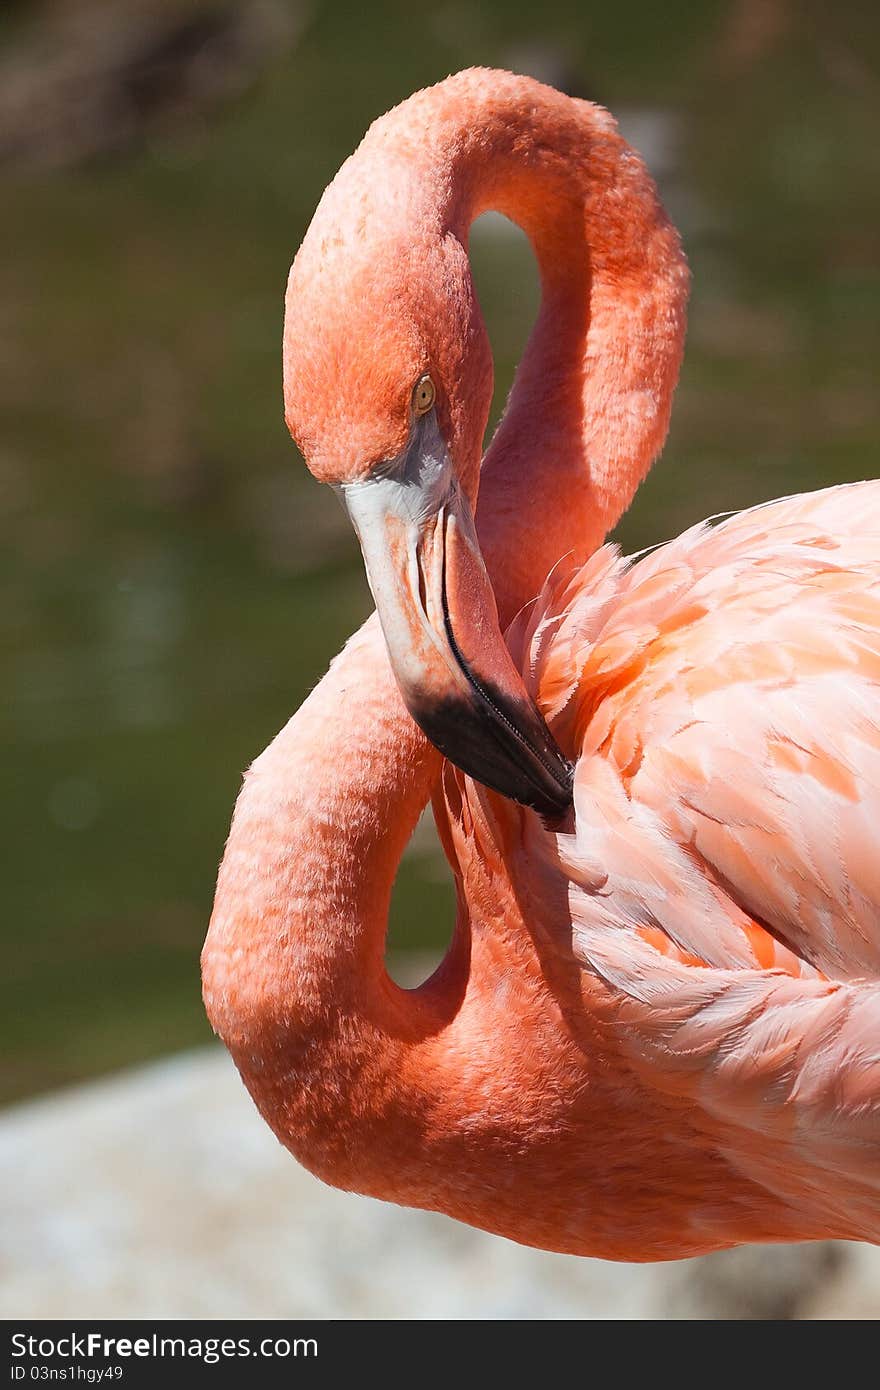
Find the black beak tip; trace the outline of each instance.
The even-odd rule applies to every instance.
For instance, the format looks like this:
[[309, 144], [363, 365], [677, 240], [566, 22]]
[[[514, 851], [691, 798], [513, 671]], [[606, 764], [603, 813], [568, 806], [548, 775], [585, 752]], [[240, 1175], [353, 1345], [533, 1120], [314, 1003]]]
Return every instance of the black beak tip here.
[[[489, 705], [469, 692], [465, 696], [439, 701], [421, 699], [407, 702], [412, 717], [433, 744], [452, 762], [472, 778], [504, 796], [536, 811], [550, 828], [554, 828], [572, 807], [574, 767], [561, 752], [537, 711], [532, 707], [518, 712], [534, 738], [525, 743], [515, 732], [512, 720], [500, 718], [497, 705]], [[534, 746], [540, 742], [540, 754]]]
[[574, 766], [560, 754], [559, 759], [563, 772], [563, 781], [551, 790], [543, 786], [536, 789], [531, 797], [524, 799], [524, 803], [539, 813], [549, 828], [555, 828], [573, 807], [573, 788]]

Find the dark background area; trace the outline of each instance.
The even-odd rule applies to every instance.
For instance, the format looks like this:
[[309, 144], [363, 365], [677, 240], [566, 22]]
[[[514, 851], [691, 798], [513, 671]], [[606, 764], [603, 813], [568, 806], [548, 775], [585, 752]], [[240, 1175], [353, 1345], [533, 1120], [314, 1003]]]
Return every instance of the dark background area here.
[[[288, 717], [371, 606], [355, 541], [333, 496], [310, 479], [283, 428], [280, 391], [281, 309], [287, 269], [322, 190], [372, 119], [419, 87], [473, 63], [513, 67], [607, 104], [647, 159], [684, 237], [694, 276], [689, 345], [667, 450], [618, 532], [626, 549], [668, 537], [702, 516], [798, 490], [875, 475], [880, 421], [876, 388], [880, 303], [880, 7], [861, 0], [716, 0], [712, 3], [463, 3], [362, 5], [72, 0], [57, 5], [18, 2], [0, 17], [0, 519], [0, 634], [7, 668], [0, 724], [7, 792], [0, 808], [5, 888], [1, 930], [7, 998], [0, 1020], [0, 1097], [9, 1099], [209, 1038], [199, 999], [198, 962], [218, 862], [241, 772]], [[525, 240], [494, 218], [476, 227], [472, 257], [497, 357], [496, 418], [537, 306], [536, 276]], [[399, 949], [437, 948], [451, 926], [452, 896], [431, 835], [416, 835], [395, 896], [394, 942]]]

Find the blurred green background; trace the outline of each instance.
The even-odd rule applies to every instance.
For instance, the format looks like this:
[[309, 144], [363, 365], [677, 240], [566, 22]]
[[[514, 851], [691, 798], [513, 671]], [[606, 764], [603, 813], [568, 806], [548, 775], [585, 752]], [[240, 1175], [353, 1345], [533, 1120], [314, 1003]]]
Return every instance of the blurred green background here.
[[[4, 526], [0, 623], [7, 668], [2, 706], [4, 899], [2, 942], [7, 997], [0, 1019], [0, 1099], [13, 1098], [209, 1038], [199, 999], [198, 955], [211, 905], [214, 878], [241, 772], [287, 718], [370, 607], [356, 543], [332, 495], [310, 480], [283, 428], [280, 397], [281, 307], [287, 268], [322, 190], [372, 119], [415, 89], [471, 63], [514, 67], [609, 105], [646, 157], [683, 235], [695, 275], [689, 343], [667, 451], [619, 530], [628, 549], [670, 536], [701, 516], [793, 491], [875, 474], [880, 419], [875, 386], [880, 317], [880, 7], [858, 0], [735, 0], [604, 3], [299, 4], [297, 0], [19, 3], [0, 17], [0, 409], [0, 513]], [[536, 308], [535, 273], [523, 238], [490, 218], [476, 230], [472, 257], [497, 356], [496, 416]], [[394, 943], [401, 948], [436, 947], [450, 929], [452, 897], [430, 835], [417, 835], [395, 895]]]

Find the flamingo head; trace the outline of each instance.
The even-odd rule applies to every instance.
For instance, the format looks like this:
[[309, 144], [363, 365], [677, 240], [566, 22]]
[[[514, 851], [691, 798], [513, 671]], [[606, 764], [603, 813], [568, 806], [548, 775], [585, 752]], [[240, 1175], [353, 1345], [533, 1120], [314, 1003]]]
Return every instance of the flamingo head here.
[[284, 355], [286, 421], [313, 474], [336, 489], [357, 533], [395, 676], [410, 714], [435, 746], [466, 773], [502, 794], [551, 816], [563, 813], [571, 803], [571, 770], [524, 686], [503, 639], [492, 587], [481, 555], [473, 517], [483, 437], [492, 393], [492, 359], [464, 248], [454, 236], [419, 235], [410, 225], [396, 238], [392, 211], [386, 210], [380, 229], [351, 228], [350, 189], [343, 220], [331, 185], [291, 270], [286, 301]]

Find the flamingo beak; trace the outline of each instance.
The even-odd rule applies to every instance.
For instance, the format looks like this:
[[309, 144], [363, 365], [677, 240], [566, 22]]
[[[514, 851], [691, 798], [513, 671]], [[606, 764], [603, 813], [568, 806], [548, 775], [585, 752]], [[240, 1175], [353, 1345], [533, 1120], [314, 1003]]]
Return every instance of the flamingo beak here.
[[572, 803], [572, 768], [559, 749], [513, 663], [501, 633], [495, 599], [478, 544], [471, 507], [459, 487], [433, 411], [418, 421], [406, 452], [364, 481], [345, 485], [339, 489], [359, 539], [394, 672], [408, 710], [431, 742], [465, 773], [497, 791], [548, 816], [560, 816]]

